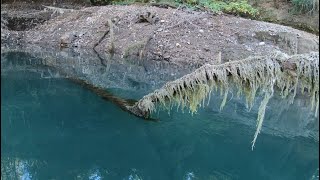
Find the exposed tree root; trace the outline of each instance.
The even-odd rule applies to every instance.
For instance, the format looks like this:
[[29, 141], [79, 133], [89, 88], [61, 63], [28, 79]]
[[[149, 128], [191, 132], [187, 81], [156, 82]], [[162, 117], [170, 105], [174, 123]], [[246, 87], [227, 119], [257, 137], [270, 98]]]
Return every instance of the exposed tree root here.
[[94, 44], [93, 49], [95, 49], [105, 38], [109, 32], [109, 28], [108, 28], [103, 35], [99, 40], [98, 42]]
[[115, 52], [115, 47], [114, 43], [115, 39], [114, 34], [114, 26], [115, 26], [111, 19], [108, 19], [107, 24], [109, 28], [109, 37], [110, 35], [109, 43], [106, 48], [106, 50], [109, 54], [113, 55]]
[[94, 44], [93, 49], [95, 50], [96, 47], [105, 39], [108, 34], [109, 34], [110, 39], [108, 44], [106, 48], [106, 52], [107, 52], [112, 55], [113, 55], [115, 51], [115, 47], [114, 43], [115, 39], [114, 34], [114, 30], [116, 18], [113, 18], [113, 20], [109, 19], [107, 21], [106, 25], [108, 28], [103, 35], [99, 40], [98, 42]]

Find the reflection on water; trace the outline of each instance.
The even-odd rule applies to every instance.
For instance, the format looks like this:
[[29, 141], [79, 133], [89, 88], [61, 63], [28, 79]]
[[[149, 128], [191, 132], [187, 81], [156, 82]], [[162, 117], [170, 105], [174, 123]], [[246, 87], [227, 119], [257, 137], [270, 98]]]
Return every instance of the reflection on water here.
[[[144, 121], [124, 112], [113, 104], [102, 99], [91, 92], [63, 78], [41, 78], [40, 68], [16, 69], [14, 65], [11, 69], [1, 69], [1, 175], [2, 179], [108, 179], [126, 179], [130, 180], [145, 179], [173, 179], [183, 179], [188, 180], [202, 179], [206, 180], [223, 179], [276, 179], [291, 180], [310, 179], [318, 176], [319, 145], [317, 137], [319, 129], [315, 127], [320, 120], [310, 115], [307, 110], [308, 106], [303, 105], [303, 99], [299, 100], [288, 109], [282, 106], [282, 100], [274, 99], [269, 105], [263, 129], [257, 141], [255, 150], [251, 152], [251, 142], [255, 129], [257, 106], [249, 112], [245, 109], [244, 101], [235, 98], [229, 101], [224, 110], [219, 112], [220, 97], [214, 95], [209, 106], [193, 116], [189, 114], [174, 110], [169, 113], [161, 112], [157, 115], [161, 121], [156, 123]], [[112, 91], [124, 97], [141, 97], [141, 92], [113, 87]]]
[[12, 69], [17, 70], [37, 72], [41, 78], [51, 78], [72, 77], [76, 77], [87, 81], [91, 84], [105, 88], [116, 88], [126, 90], [131, 90], [139, 92], [145, 93], [151, 89], [156, 89], [162, 86], [166, 82], [178, 78], [195, 68], [177, 68], [175, 65], [156, 61], [146, 62], [141, 64], [136, 62], [133, 63], [122, 60], [117, 61], [115, 60], [109, 60], [108, 67], [101, 64], [99, 59], [95, 58], [95, 54], [86, 54], [82, 56], [64, 56], [60, 53], [54, 54], [58, 57], [45, 53], [41, 53], [42, 58], [34, 57], [29, 54], [22, 52], [11, 53], [13, 52], [1, 54], [1, 74], [3, 75]]

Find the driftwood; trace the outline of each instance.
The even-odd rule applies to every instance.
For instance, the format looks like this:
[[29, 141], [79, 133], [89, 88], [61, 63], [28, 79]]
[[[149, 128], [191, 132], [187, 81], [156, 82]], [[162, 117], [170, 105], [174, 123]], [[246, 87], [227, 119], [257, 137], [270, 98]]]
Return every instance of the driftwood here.
[[[261, 65], [265, 64], [262, 69], [268, 68], [268, 60], [278, 65], [282, 73], [283, 73], [290, 78], [298, 76], [298, 61], [306, 60], [311, 62], [315, 66], [311, 67], [314, 73], [318, 73], [317, 67], [319, 59], [319, 53], [312, 53], [308, 54], [288, 56], [283, 56], [283, 54], [278, 54], [278, 56], [270, 57], [266, 56], [254, 57], [238, 61], [227, 62], [227, 63], [216, 65], [207, 64], [199, 68], [193, 72], [182, 77], [174, 81], [166, 83], [162, 88], [151, 93], [145, 96], [141, 99], [134, 106], [136, 107], [129, 107], [127, 108], [132, 109], [132, 113], [138, 116], [143, 117], [149, 116], [152, 110], [146, 106], [142, 105], [147, 103], [145, 101], [151, 101], [155, 103], [159, 102], [161, 98], [159, 98], [159, 93], [162, 90], [166, 90], [168, 93], [168, 88], [172, 88], [171, 94], [167, 94], [166, 98], [170, 99], [169, 95], [170, 96], [174, 96], [179, 94], [179, 90], [177, 87], [190, 88], [197, 84], [201, 84], [211, 81], [209, 80], [217, 79], [216, 74], [214, 70], [219, 69], [219, 70], [223, 69], [225, 71], [225, 75], [231, 76], [235, 73], [231, 72], [231, 68], [236, 68], [239, 77], [239, 67], [244, 64], [251, 64], [255, 63]], [[318, 77], [314, 77], [312, 74], [312, 82], [307, 81], [310, 83], [310, 87], [318, 88], [316, 84]], [[251, 70], [254, 71], [254, 69], [248, 69], [249, 74]], [[207, 81], [202, 83], [201, 80]], [[257, 77], [260, 76], [256, 72]], [[139, 109], [136, 113], [135, 109]], [[203, 76], [200, 79], [199, 76]], [[211, 71], [210, 73], [207, 71]]]
[[252, 145], [252, 149], [261, 129], [266, 107], [269, 100], [273, 95], [275, 86], [280, 89], [280, 94], [284, 97], [288, 97], [289, 94], [293, 94], [291, 104], [299, 87], [303, 93], [310, 94], [311, 110], [315, 110], [316, 116], [319, 106], [319, 53], [315, 52], [314, 53], [295, 55], [291, 56], [281, 53], [275, 53], [269, 56], [262, 56], [252, 57], [242, 60], [229, 62], [218, 65], [207, 64], [199, 68], [193, 72], [182, 77], [174, 81], [166, 83], [163, 87], [145, 96], [133, 105], [126, 106], [129, 112], [139, 117], [145, 118], [149, 118], [158, 105], [170, 109], [175, 105], [183, 109], [188, 108], [191, 113], [196, 112], [199, 107], [204, 106], [205, 99], [210, 98], [211, 91], [220, 88], [220, 92], [224, 92], [224, 98], [221, 104], [221, 110], [225, 104], [228, 93], [234, 86], [238, 91], [237, 95], [245, 94], [248, 109], [252, 108], [256, 93], [259, 89], [264, 95], [264, 98], [260, 105], [257, 120], [257, 128]]

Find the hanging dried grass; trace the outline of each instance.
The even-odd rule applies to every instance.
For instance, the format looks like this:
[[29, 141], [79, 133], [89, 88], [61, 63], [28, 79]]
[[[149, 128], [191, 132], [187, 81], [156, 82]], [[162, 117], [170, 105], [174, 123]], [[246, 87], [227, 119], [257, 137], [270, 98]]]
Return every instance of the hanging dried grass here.
[[226, 102], [228, 93], [231, 87], [238, 90], [238, 96], [244, 94], [246, 99], [247, 109], [253, 106], [257, 90], [265, 95], [259, 108], [257, 120], [257, 128], [252, 145], [253, 148], [262, 126], [266, 107], [269, 100], [273, 95], [275, 86], [280, 89], [280, 93], [284, 99], [290, 94], [293, 94], [291, 104], [299, 86], [302, 93], [307, 92], [310, 96], [311, 106], [311, 110], [316, 110], [316, 115], [319, 107], [319, 53], [315, 52], [304, 54], [289, 56], [280, 52], [275, 52], [268, 56], [262, 56], [250, 57], [244, 60], [228, 62], [220, 65], [213, 65], [207, 64], [199, 68], [193, 72], [182, 77], [174, 81], [166, 83], [163, 87], [145, 96], [141, 99], [133, 106], [128, 106], [129, 111], [138, 116], [143, 117], [149, 117], [151, 113], [155, 111], [157, 105], [169, 108], [175, 105], [183, 110], [186, 108], [192, 113], [196, 112], [198, 108], [204, 106], [205, 101], [210, 95], [212, 90], [217, 91], [219, 88], [224, 97], [219, 109], [223, 108]]

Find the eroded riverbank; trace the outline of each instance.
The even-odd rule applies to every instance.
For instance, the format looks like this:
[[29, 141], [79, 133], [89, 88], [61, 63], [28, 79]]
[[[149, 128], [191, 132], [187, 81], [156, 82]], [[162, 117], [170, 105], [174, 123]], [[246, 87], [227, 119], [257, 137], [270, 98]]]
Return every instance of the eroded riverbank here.
[[[3, 10], [1, 14], [6, 14], [2, 20], [1, 30], [2, 50], [8, 44], [17, 43], [21, 45], [35, 45], [79, 51], [83, 49], [94, 49], [101, 59], [112, 59], [115, 55], [116, 59], [143, 59], [149, 61], [156, 61], [182, 66], [191, 66], [198, 67], [206, 63], [214, 64], [220, 62], [243, 59], [249, 56], [266, 55], [275, 50], [281, 51], [290, 55], [318, 51], [319, 47], [319, 37], [315, 35], [284, 26], [226, 15], [214, 15], [207, 12], [201, 12], [144, 6], [132, 5], [130, 6], [114, 6], [88, 7], [77, 9], [55, 9], [43, 7], [18, 13]], [[5, 18], [18, 16], [31, 19], [22, 25], [13, 24]], [[32, 18], [37, 19], [32, 22]]]

